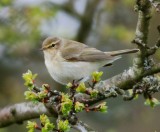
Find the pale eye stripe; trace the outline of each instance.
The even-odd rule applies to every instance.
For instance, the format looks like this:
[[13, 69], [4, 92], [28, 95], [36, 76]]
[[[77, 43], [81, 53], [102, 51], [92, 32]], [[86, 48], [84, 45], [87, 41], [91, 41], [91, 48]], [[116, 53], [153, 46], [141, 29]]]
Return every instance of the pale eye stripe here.
[[54, 44], [53, 43], [51, 44], [43, 47], [46, 49], [52, 47], [53, 47]]

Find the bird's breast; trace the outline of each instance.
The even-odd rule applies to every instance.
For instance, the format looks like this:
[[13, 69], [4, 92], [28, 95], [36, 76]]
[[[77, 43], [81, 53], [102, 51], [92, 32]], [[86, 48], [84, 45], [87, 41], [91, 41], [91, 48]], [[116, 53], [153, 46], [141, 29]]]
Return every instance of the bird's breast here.
[[50, 74], [54, 80], [58, 82], [63, 84], [67, 84], [68, 82], [72, 82], [73, 80], [77, 80], [88, 77], [93, 71], [97, 71], [100, 66], [98, 66], [100, 65], [94, 62], [75, 62], [61, 61], [53, 60], [51, 61], [45, 61], [46, 66]]

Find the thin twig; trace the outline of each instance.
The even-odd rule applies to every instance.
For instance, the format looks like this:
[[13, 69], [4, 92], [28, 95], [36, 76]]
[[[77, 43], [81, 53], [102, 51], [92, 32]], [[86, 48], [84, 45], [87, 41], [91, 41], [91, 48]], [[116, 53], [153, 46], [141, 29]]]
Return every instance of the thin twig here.
[[75, 125], [72, 127], [80, 132], [97, 132], [94, 130], [89, 126], [85, 123], [84, 123], [81, 121], [80, 121]]
[[149, 0], [151, 3], [154, 8], [155, 6], [155, 8], [157, 12], [160, 12], [160, 1], [156, 0]]

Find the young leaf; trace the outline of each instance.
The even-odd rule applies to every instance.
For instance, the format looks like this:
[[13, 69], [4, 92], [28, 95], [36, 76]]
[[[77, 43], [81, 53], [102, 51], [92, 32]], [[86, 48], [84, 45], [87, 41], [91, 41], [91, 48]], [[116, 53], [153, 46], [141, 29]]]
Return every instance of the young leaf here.
[[62, 131], [63, 132], [68, 132], [70, 130], [70, 126], [68, 120], [62, 121], [64, 120], [59, 120], [58, 125], [58, 130]]
[[38, 96], [35, 92], [29, 91], [25, 91], [24, 93], [26, 101], [27, 100], [35, 101], [38, 100]]
[[106, 106], [106, 102], [104, 102], [100, 104], [99, 107], [100, 108], [99, 111], [104, 113], [107, 112], [107, 108], [109, 107]]
[[37, 76], [37, 74], [31, 74], [33, 73], [29, 70], [21, 76], [23, 77], [23, 78], [25, 82], [24, 85], [30, 88], [31, 91], [33, 88], [33, 82], [34, 80]]
[[68, 102], [65, 102], [61, 103], [61, 111], [65, 117], [66, 116], [70, 113], [70, 112], [73, 106], [73, 105], [72, 101]]
[[47, 122], [43, 128], [46, 132], [48, 132], [54, 129], [55, 127], [55, 125], [53, 123]]
[[158, 105], [160, 105], [160, 103], [156, 98], [148, 99], [150, 98], [146, 99], [147, 100], [143, 103], [147, 106], [151, 106], [153, 108]]
[[43, 114], [41, 115], [40, 116], [40, 120], [43, 125], [44, 125], [49, 122], [50, 122], [49, 118], [45, 115]]
[[99, 82], [101, 79], [102, 74], [103, 76], [103, 72], [96, 72], [98, 71], [92, 73], [92, 78], [93, 82]]
[[75, 104], [75, 111], [77, 112], [81, 112], [84, 108], [85, 107], [84, 104], [77, 101]]
[[98, 94], [98, 91], [95, 89], [94, 89], [90, 91], [91, 95], [92, 98], [96, 98]]
[[37, 127], [37, 123], [35, 122], [28, 121], [27, 124], [26, 128], [29, 129], [28, 132], [34, 132], [36, 127]]
[[55, 127], [56, 126], [52, 123], [50, 123], [50, 121], [48, 117], [46, 115], [42, 114], [41, 116], [40, 114], [40, 118], [41, 124], [45, 127], [42, 128], [42, 132], [48, 132], [54, 129]]
[[61, 103], [62, 101], [61, 106], [61, 111], [65, 117], [66, 116], [67, 116], [71, 110], [73, 106], [73, 104], [72, 100], [69, 99], [69, 95], [67, 94], [62, 93], [62, 96]]
[[71, 88], [73, 86], [71, 82], [69, 82], [66, 86], [66, 88]]
[[78, 87], [76, 89], [77, 92], [84, 93], [86, 91], [86, 87], [84, 82], [83, 82], [81, 83], [80, 83]]

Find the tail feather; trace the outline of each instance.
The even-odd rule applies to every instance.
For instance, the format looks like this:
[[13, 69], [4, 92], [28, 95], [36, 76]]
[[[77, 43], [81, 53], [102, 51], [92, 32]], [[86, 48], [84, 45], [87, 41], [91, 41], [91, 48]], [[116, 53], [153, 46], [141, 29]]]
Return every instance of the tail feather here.
[[124, 54], [135, 53], [139, 51], [139, 49], [124, 49], [126, 50], [121, 50], [108, 52], [104, 52], [107, 54], [113, 56], [123, 55]]

